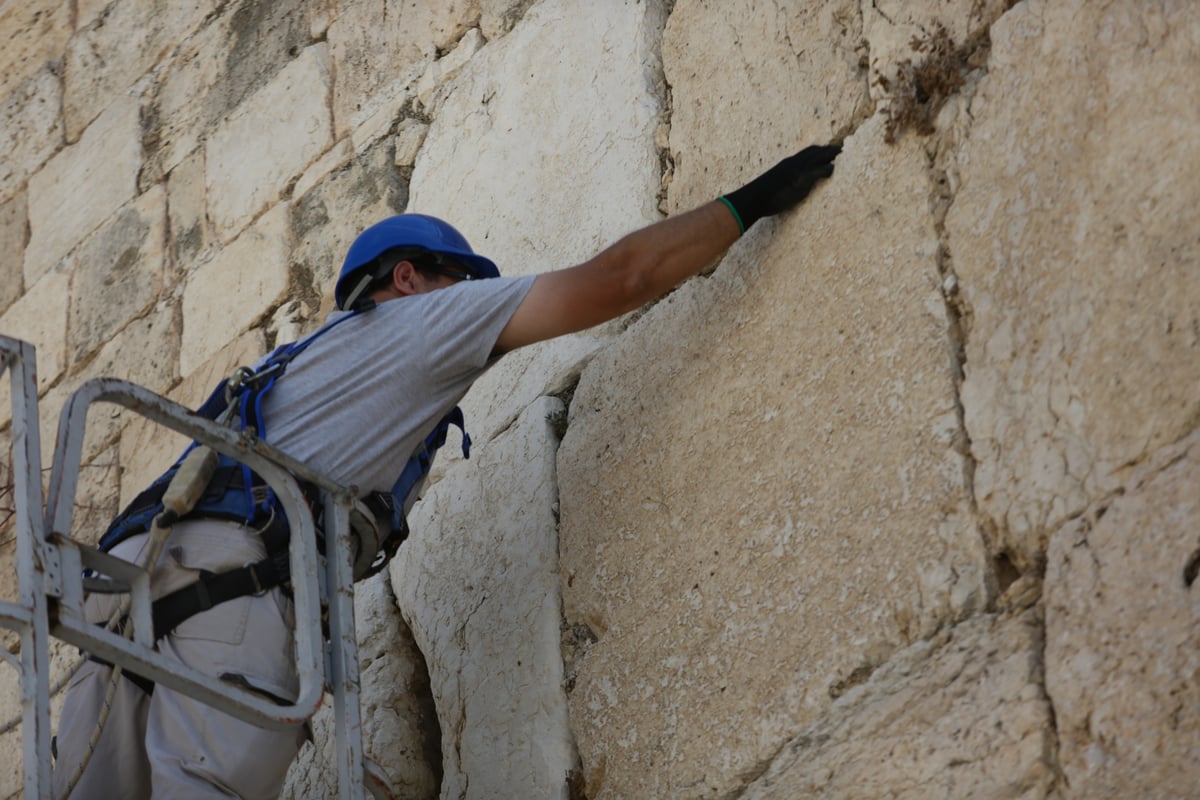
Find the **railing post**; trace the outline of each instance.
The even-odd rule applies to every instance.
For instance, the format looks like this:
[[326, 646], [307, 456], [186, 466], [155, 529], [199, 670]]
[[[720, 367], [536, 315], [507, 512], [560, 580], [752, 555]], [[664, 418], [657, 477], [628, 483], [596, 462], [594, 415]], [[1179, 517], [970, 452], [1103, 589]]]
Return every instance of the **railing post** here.
[[46, 546], [42, 514], [40, 436], [37, 406], [35, 349], [31, 344], [0, 336], [0, 355], [12, 376], [12, 448], [19, 593], [19, 604], [27, 614], [17, 627], [21, 635], [20, 659], [24, 772], [24, 796], [28, 798], [49, 798], [51, 794], [50, 764], [49, 659], [49, 601], [45, 588]]
[[330, 680], [334, 697], [335, 739], [340, 800], [356, 800], [364, 796], [364, 766], [361, 731], [361, 713], [359, 701], [360, 680], [354, 619], [353, 550], [348, 509], [327, 497], [325, 509], [328, 602], [331, 649]]

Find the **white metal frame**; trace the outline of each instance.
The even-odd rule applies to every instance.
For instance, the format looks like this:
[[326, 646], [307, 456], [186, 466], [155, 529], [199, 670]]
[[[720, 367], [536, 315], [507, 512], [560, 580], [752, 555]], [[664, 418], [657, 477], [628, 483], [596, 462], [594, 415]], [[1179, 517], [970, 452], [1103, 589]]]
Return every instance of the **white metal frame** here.
[[[368, 789], [376, 799], [392, 796], [384, 775], [362, 755], [359, 678], [354, 618], [353, 566], [355, 557], [350, 515], [366, 513], [351, 492], [262, 441], [200, 417], [180, 405], [129, 382], [105, 378], [90, 380], [71, 395], [61, 413], [44, 518], [42, 514], [41, 471], [34, 346], [0, 335], [0, 374], [6, 366], [12, 375], [12, 425], [19, 603], [0, 603], [0, 626], [16, 629], [21, 635], [20, 658], [0, 649], [0, 656], [19, 670], [21, 677], [25, 798], [50, 798], [49, 638], [55, 636], [101, 658], [262, 728], [284, 728], [305, 723], [320, 706], [327, 681], [333, 693], [340, 799], [359, 800]], [[290, 561], [295, 613], [295, 651], [301, 690], [294, 704], [282, 706], [162, 656], [153, 649], [149, 577], [145, 570], [69, 538], [88, 407], [95, 402], [115, 403], [242, 462], [264, 478], [279, 497], [291, 526]], [[130, 587], [133, 634], [131, 639], [86, 622], [83, 615], [84, 567], [124, 582]], [[319, 555], [315, 525], [295, 477], [319, 487], [325, 501], [326, 555]], [[321, 609], [326, 608], [330, 639], [322, 638]]]

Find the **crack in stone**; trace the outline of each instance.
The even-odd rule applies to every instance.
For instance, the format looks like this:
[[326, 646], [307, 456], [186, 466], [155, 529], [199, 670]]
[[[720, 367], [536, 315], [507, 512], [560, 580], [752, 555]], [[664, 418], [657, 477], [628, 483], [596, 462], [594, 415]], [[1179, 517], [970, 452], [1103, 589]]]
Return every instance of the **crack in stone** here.
[[[411, 627], [402, 612], [397, 614], [397, 622], [408, 630], [409, 649], [412, 656], [415, 674], [407, 689], [415, 698], [418, 711], [417, 726], [421, 748], [421, 754], [433, 777], [436, 793], [440, 795], [445, 769], [442, 753], [442, 732], [427, 659], [418, 642]], [[383, 584], [387, 599], [397, 611], [401, 611], [400, 603], [392, 583], [390, 572], [384, 570]]]
[[881, 9], [879, 7], [877, 0], [871, 0], [871, 6], [874, 11], [887, 22], [891, 25], [895, 26], [896, 22]]

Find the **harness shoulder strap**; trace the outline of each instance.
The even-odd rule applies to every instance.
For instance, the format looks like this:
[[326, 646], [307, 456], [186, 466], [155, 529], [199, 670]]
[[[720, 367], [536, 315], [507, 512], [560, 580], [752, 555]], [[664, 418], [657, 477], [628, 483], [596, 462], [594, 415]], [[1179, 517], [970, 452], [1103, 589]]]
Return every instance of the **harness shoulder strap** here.
[[[216, 421], [233, 401], [237, 403], [242, 430], [252, 426], [259, 438], [266, 439], [266, 427], [262, 412], [263, 400], [286, 370], [289, 363], [325, 333], [362, 312], [353, 311], [327, 323], [300, 340], [279, 346], [253, 369], [240, 368], [234, 378], [219, 382], [196, 412], [199, 416]], [[243, 522], [251, 525], [268, 518], [275, 511], [283, 513], [268, 486], [246, 466], [227, 456], [221, 456], [217, 473], [205, 494], [193, 510], [193, 514]], [[172, 466], [141, 493], [113, 520], [99, 542], [100, 549], [107, 551], [126, 538], [148, 531], [154, 518], [162, 509], [161, 500], [170, 481], [185, 456], [197, 445], [194, 441]], [[308, 496], [316, 493], [301, 481], [301, 487]]]

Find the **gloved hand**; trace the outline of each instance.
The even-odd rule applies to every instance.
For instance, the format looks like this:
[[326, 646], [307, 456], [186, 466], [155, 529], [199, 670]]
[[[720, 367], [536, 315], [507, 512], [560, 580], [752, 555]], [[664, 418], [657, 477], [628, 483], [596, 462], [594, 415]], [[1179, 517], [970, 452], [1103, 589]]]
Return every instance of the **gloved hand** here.
[[832, 175], [834, 158], [842, 151], [841, 142], [824, 146], [810, 146], [785, 159], [754, 180], [733, 192], [717, 198], [728, 206], [736, 218], [743, 233], [762, 217], [770, 216], [789, 209], [800, 203], [818, 182]]

